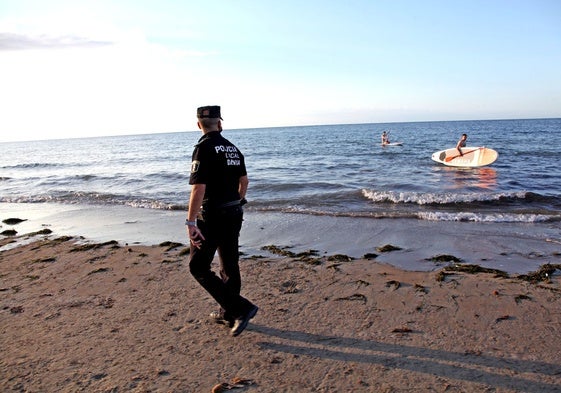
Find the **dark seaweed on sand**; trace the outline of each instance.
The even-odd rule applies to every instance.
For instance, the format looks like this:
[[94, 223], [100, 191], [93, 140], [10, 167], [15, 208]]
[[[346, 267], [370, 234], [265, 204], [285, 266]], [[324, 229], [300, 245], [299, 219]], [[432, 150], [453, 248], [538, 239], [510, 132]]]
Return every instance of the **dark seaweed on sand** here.
[[462, 262], [462, 260], [452, 255], [444, 254], [440, 254], [426, 259], [426, 260], [434, 262]]
[[114, 248], [118, 248], [119, 246], [117, 241], [113, 240], [107, 242], [101, 243], [90, 244], [86, 244], [75, 247], [70, 250], [70, 252], [78, 252], [101, 248], [109, 245], [113, 247]]
[[400, 250], [403, 248], [389, 244], [387, 244], [376, 248], [377, 251], [382, 253]]
[[327, 257], [327, 261], [334, 262], [349, 262], [353, 260], [354, 260], [354, 258], [343, 254], [336, 254]]
[[525, 281], [534, 282], [549, 281], [551, 277], [557, 269], [561, 271], [561, 264], [546, 264], [542, 265], [538, 271], [522, 275], [518, 275], [517, 278]]
[[169, 251], [175, 248], [182, 247], [184, 246], [184, 244], [176, 242], [166, 241], [159, 244], [160, 247], [167, 247], [166, 251]]
[[9, 219], [5, 219], [2, 221], [4, 224], [11, 225], [16, 225], [24, 221], [26, 221], [26, 219], [12, 218], [7, 218]]
[[[488, 273], [495, 274], [495, 277], [510, 278], [509, 274], [501, 270], [482, 267], [478, 265], [466, 264], [456, 264], [447, 266], [442, 270], [437, 273], [436, 278], [437, 281], [444, 281], [448, 275], [454, 274], [451, 272], [460, 272], [472, 274], [483, 273]], [[561, 264], [546, 264], [541, 266], [539, 270], [527, 274], [517, 275], [515, 278], [533, 283], [544, 282], [549, 282], [552, 276], [557, 270], [561, 271]], [[521, 295], [518, 300], [529, 299]]]
[[307, 263], [316, 265], [321, 263], [321, 260], [318, 258], [319, 254], [318, 250], [313, 250], [313, 249], [298, 253], [295, 253], [287, 249], [290, 247], [280, 247], [273, 245], [268, 245], [260, 248], [273, 254], [287, 257], [296, 259]]
[[508, 278], [510, 276], [505, 272], [497, 269], [485, 268], [478, 265], [468, 264], [453, 264], [455, 265], [446, 266], [444, 269], [448, 271], [464, 272], [469, 274], [484, 273], [491, 273], [498, 277]]

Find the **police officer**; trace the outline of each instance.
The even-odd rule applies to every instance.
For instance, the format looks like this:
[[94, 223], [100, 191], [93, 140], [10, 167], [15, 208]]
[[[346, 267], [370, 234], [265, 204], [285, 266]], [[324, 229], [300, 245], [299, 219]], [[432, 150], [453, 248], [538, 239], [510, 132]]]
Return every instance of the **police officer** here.
[[[256, 315], [258, 307], [240, 295], [241, 285], [241, 277], [239, 269], [239, 238], [243, 217], [243, 206], [248, 185], [248, 179], [243, 155], [234, 145], [222, 136], [222, 120], [219, 106], [205, 106], [197, 108], [198, 126], [203, 134], [193, 152], [190, 177], [191, 192], [186, 223], [191, 244], [189, 268], [192, 275], [200, 284], [221, 306], [221, 310], [212, 312], [210, 316], [216, 321], [230, 324], [232, 336], [238, 336], [246, 327], [250, 319]], [[219, 278], [211, 269], [211, 264], [217, 249], [220, 262]]]

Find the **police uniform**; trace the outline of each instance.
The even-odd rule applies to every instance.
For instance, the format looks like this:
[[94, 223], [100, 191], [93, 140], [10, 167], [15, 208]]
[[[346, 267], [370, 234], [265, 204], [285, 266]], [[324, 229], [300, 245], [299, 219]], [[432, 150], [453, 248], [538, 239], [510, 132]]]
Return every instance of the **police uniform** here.
[[[189, 267], [192, 275], [220, 305], [224, 314], [224, 318], [232, 324], [235, 319], [246, 314], [257, 307], [240, 295], [241, 279], [239, 268], [239, 236], [243, 219], [243, 210], [239, 192], [239, 179], [247, 175], [244, 157], [237, 147], [221, 135], [221, 131], [212, 131], [202, 135], [193, 152], [189, 184], [206, 184], [202, 208], [197, 218], [197, 225], [205, 239], [199, 248], [191, 246]], [[220, 261], [220, 278], [211, 269], [211, 264], [217, 249]], [[219, 117], [220, 107], [201, 107], [198, 111], [198, 118], [205, 108], [211, 108], [211, 112], [217, 108]], [[211, 113], [207, 117], [217, 116]]]

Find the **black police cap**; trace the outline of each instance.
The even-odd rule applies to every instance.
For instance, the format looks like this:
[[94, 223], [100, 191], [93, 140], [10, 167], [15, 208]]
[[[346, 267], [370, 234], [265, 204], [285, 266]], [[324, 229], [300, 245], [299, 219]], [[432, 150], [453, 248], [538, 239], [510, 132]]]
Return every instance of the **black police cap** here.
[[204, 107], [199, 107], [197, 110], [197, 117], [200, 118], [219, 118], [223, 120], [221, 116], [220, 106], [202, 106]]

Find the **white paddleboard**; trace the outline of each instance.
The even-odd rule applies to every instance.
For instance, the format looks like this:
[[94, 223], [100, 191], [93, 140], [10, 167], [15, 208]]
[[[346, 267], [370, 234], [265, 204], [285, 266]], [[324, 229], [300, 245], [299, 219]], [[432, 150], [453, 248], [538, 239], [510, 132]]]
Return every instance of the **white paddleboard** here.
[[449, 166], [456, 167], [479, 167], [491, 164], [498, 158], [498, 152], [492, 149], [484, 147], [465, 147], [460, 149], [464, 155], [460, 155], [456, 148], [451, 148], [433, 153], [431, 157], [433, 161]]
[[393, 143], [380, 144], [384, 147], [387, 146], [391, 147], [392, 146], [401, 146], [404, 144], [401, 142], [391, 142]]

